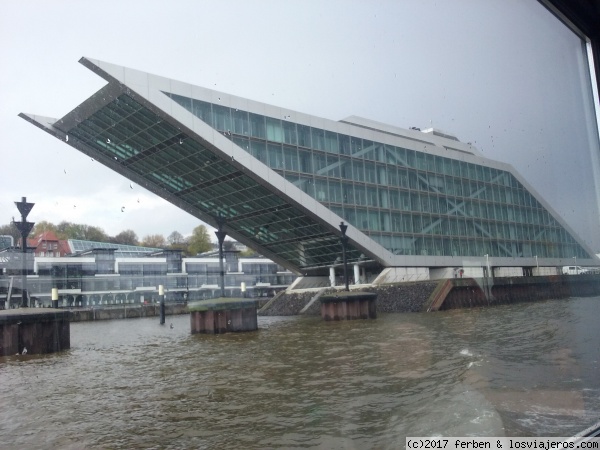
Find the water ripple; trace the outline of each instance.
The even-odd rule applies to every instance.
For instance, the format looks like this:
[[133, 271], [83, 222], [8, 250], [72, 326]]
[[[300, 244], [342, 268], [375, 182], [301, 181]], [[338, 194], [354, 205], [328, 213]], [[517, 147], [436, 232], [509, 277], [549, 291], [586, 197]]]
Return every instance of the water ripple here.
[[0, 448], [391, 448], [403, 447], [405, 435], [569, 435], [593, 421], [600, 408], [598, 331], [590, 317], [599, 315], [599, 298], [555, 301], [428, 314], [383, 315], [376, 320], [326, 323], [317, 318], [259, 318], [259, 332], [215, 336], [189, 335], [189, 316], [169, 317], [174, 327], [160, 327], [155, 318], [71, 324], [72, 349], [55, 355], [7, 357], [0, 360]]

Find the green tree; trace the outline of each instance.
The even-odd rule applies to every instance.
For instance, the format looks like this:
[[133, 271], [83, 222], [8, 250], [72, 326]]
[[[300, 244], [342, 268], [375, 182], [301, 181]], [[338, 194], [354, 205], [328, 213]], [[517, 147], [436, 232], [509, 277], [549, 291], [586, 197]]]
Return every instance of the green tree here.
[[109, 238], [102, 228], [83, 224], [79, 224], [63, 221], [57, 225], [57, 234], [60, 239], [75, 239], [92, 241], [103, 242], [108, 242]]
[[138, 238], [136, 233], [132, 229], [128, 229], [122, 231], [111, 239], [114, 243], [128, 245], [134, 245], [134, 246], [138, 245]]
[[191, 256], [208, 251], [212, 249], [212, 245], [209, 234], [207, 230], [205, 225], [200, 225], [195, 227], [189, 241], [188, 252]]
[[56, 235], [57, 231], [57, 226], [49, 221], [43, 220], [42, 221], [36, 222], [34, 227], [31, 233], [30, 232], [30, 237], [38, 236], [40, 234], [46, 231], [51, 231], [55, 233]]
[[144, 237], [141, 243], [142, 246], [149, 247], [158, 248], [162, 248], [166, 247], [166, 242], [164, 236], [163, 236], [159, 234], [155, 234], [153, 235], [148, 235]]

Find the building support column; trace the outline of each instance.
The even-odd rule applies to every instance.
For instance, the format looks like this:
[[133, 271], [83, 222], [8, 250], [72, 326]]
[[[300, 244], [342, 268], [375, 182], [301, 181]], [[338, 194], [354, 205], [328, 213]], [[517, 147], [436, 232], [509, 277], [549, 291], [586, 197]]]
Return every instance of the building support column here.
[[347, 226], [344, 222], [340, 222], [340, 229], [342, 234], [341, 239], [342, 249], [343, 265], [344, 285], [346, 291], [349, 291], [349, 284], [348, 279], [349, 275], [348, 273], [346, 249], [348, 241], [348, 237], [346, 236]]
[[335, 271], [334, 267], [330, 267], [329, 269], [330, 275], [329, 273], [330, 285], [332, 287], [336, 286], [335, 285]]
[[354, 267], [354, 284], [360, 284], [360, 267], [358, 264], [354, 264], [353, 269]]
[[219, 251], [220, 276], [220, 289], [221, 293], [220, 295], [223, 299], [225, 296], [225, 282], [224, 277], [225, 273], [224, 266], [223, 244], [227, 233], [223, 229], [223, 221], [218, 218], [218, 229], [215, 233], [218, 239]]

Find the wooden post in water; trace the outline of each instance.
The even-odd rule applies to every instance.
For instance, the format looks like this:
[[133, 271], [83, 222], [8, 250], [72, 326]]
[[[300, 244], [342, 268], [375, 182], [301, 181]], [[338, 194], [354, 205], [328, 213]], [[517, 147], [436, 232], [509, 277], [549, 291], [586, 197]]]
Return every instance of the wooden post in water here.
[[52, 308], [58, 308], [58, 302], [59, 298], [58, 293], [58, 288], [52, 288], [51, 292]]

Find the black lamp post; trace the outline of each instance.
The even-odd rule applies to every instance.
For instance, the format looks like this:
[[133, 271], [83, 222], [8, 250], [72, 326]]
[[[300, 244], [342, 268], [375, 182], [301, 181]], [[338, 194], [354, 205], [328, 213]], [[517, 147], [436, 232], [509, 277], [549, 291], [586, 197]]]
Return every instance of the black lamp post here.
[[26, 197], [22, 197], [22, 202], [14, 202], [21, 214], [21, 222], [16, 222], [13, 218], [13, 223], [20, 233], [21, 235], [22, 263], [22, 296], [21, 307], [28, 307], [27, 288], [27, 280], [26, 276], [27, 272], [26, 254], [27, 250], [27, 238], [35, 223], [26, 221], [27, 216], [35, 204], [26, 202]]
[[348, 277], [347, 262], [346, 249], [348, 241], [348, 236], [347, 238], [346, 233], [348, 226], [342, 221], [339, 226], [342, 234], [341, 238], [342, 250], [342, 254], [344, 269], [344, 274], [345, 290], [349, 292], [349, 284]]

